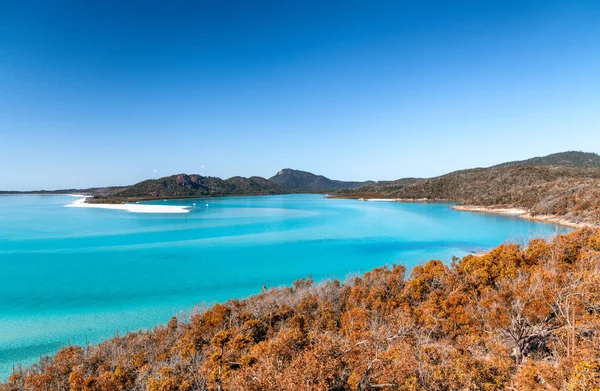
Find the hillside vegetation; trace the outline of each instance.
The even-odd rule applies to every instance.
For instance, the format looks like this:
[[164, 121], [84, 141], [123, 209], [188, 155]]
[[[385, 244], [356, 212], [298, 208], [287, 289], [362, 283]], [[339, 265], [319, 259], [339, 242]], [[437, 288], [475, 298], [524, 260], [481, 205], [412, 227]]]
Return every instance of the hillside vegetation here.
[[351, 278], [345, 282], [329, 281], [316, 284], [310, 279], [296, 281], [292, 287], [266, 290], [245, 300], [233, 300], [193, 314], [189, 319], [172, 319], [166, 326], [116, 337], [98, 345], [84, 348], [71, 346], [25, 370], [18, 370], [0, 387], [1, 391], [28, 390], [114, 391], [119, 390], [161, 391], [180, 390], [298, 391], [402, 390], [417, 391], [475, 390], [540, 390], [588, 391], [600, 389], [600, 230], [585, 229], [547, 241], [535, 239], [527, 246], [504, 244], [482, 256], [468, 256], [449, 265], [433, 260], [412, 270], [408, 278], [403, 266], [377, 268], [361, 277]]
[[334, 197], [344, 197], [357, 198], [361, 197], [374, 198], [380, 197], [391, 198], [390, 195], [404, 188], [426, 180], [423, 178], [403, 178], [398, 180], [388, 181], [383, 181], [373, 182], [359, 187], [339, 190], [334, 195]]
[[94, 197], [86, 200], [86, 202], [99, 203], [117, 203], [140, 199], [206, 197], [233, 196], [266, 195], [306, 192], [307, 193], [321, 193], [359, 186], [368, 182], [347, 182], [332, 180], [323, 176], [301, 171], [289, 169], [284, 169], [270, 179], [256, 176], [248, 178], [237, 176], [227, 179], [207, 176], [180, 174], [156, 179], [146, 180], [128, 187], [122, 188], [107, 194], [98, 194]]
[[89, 202], [123, 201], [134, 199], [192, 197], [206, 197], [240, 195], [268, 195], [286, 193], [279, 186], [261, 177], [254, 177], [246, 178], [237, 176], [225, 180], [215, 177], [205, 177], [198, 175], [179, 174], [158, 179], [146, 180], [114, 193], [106, 197], [95, 197], [87, 201]]
[[351, 197], [446, 200], [456, 201], [464, 205], [471, 205], [497, 207], [515, 207], [524, 208], [534, 215], [546, 215], [563, 216], [570, 221], [577, 223], [583, 222], [600, 226], [600, 168], [588, 168], [595, 160], [588, 156], [592, 155], [599, 159], [598, 155], [574, 152], [567, 153], [551, 155], [544, 158], [536, 158], [523, 162], [517, 162], [486, 168], [479, 168], [457, 171], [437, 177], [422, 180], [408, 179], [391, 182], [381, 182], [351, 190], [338, 192], [338, 196]]
[[206, 176], [181, 174], [146, 180], [130, 186], [78, 189], [23, 191], [0, 191], [0, 194], [82, 194], [96, 196], [86, 202], [109, 203], [120, 203], [132, 199], [174, 198], [181, 197], [204, 197], [238, 195], [263, 195], [297, 193], [323, 193], [352, 188], [368, 184], [373, 182], [349, 182], [334, 180], [308, 172], [290, 169], [283, 169], [270, 179], [254, 176], [247, 178], [239, 176], [235, 176], [228, 179]]
[[309, 172], [286, 168], [280, 171], [274, 176], [268, 179], [272, 182], [275, 183], [285, 190], [296, 192], [302, 191], [307, 192], [325, 192], [358, 187], [369, 183], [371, 182], [349, 182], [334, 180], [328, 178], [321, 175], [316, 175]]
[[347, 182], [334, 180], [300, 170], [284, 169], [269, 179], [255, 176], [247, 178], [237, 176], [227, 179], [182, 174], [144, 181], [127, 187], [98, 188], [82, 190], [62, 190], [48, 193], [62, 194], [67, 193], [82, 193], [94, 195], [85, 202], [98, 203], [119, 203], [142, 199], [266, 195], [294, 193], [334, 193], [334, 197], [349, 198], [385, 198], [409, 200], [439, 200], [454, 201], [464, 206], [525, 209], [532, 217], [552, 216], [570, 224], [600, 226], [600, 156], [594, 153], [569, 151], [525, 160], [505, 163], [491, 167], [462, 170], [432, 178], [405, 178], [393, 181], [367, 182]]
[[520, 161], [507, 162], [496, 166], [517, 165], [550, 166], [585, 168], [600, 168], [600, 155], [593, 153], [574, 151], [569, 151], [565, 152], [557, 153], [541, 157], [536, 157]]

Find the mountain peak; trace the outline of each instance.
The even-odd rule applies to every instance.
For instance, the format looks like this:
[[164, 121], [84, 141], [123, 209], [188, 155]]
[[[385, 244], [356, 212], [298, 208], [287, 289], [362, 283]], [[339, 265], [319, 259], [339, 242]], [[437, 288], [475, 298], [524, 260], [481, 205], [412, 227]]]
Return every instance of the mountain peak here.
[[281, 170], [275, 175], [278, 176], [279, 176], [291, 173], [295, 171], [302, 172], [298, 170], [294, 170], [290, 168], [285, 168]]

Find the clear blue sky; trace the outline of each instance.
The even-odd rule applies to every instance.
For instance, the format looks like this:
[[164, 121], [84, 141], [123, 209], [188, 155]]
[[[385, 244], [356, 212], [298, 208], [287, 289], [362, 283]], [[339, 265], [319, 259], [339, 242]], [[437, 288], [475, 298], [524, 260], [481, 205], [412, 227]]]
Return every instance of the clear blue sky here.
[[299, 168], [342, 180], [393, 179], [408, 176], [431, 176], [462, 168], [487, 165], [567, 150], [600, 151], [600, 1], [592, 0], [358, 1], [142, 1], [22, 1], [2, 1], [0, 12], [0, 189], [62, 188], [128, 184], [144, 179], [182, 172], [220, 176], [249, 175], [271, 176], [284, 167]]

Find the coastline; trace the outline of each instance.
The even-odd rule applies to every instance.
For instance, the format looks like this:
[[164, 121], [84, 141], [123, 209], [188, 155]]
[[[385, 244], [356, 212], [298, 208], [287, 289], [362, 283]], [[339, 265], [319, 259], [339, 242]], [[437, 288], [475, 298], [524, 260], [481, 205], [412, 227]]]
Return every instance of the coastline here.
[[508, 215], [519, 216], [528, 212], [524, 209], [516, 208], [494, 208], [479, 206], [466, 206], [456, 205], [451, 207], [452, 209], [460, 211], [487, 213], [499, 214]]
[[[369, 202], [393, 202], [416, 203], [437, 203], [452, 202], [449, 200], [434, 200], [426, 198], [416, 199], [394, 198], [359, 198], [355, 200]], [[334, 196], [329, 198], [335, 198]]]
[[518, 217], [527, 220], [537, 221], [554, 224], [561, 225], [573, 228], [586, 228], [584, 227], [593, 228], [598, 228], [599, 226], [588, 223], [582, 222], [574, 222], [563, 217], [551, 215], [531, 215], [530, 213], [526, 213]]
[[84, 197], [74, 201], [73, 203], [65, 205], [65, 207], [93, 208], [117, 210], [124, 210], [133, 213], [190, 213], [190, 207], [185, 206], [163, 205], [137, 204], [95, 204], [85, 203], [85, 200], [88, 196], [69, 194], [69, 196], [78, 197]]
[[[454, 205], [449, 208], [459, 211], [496, 214], [517, 217], [526, 220], [535, 221], [559, 225], [576, 229], [588, 227], [591, 228], [599, 228], [600, 226], [585, 222], [574, 221], [564, 216], [546, 215], [533, 215], [525, 209], [519, 208], [504, 208], [469, 205]], [[359, 198], [355, 200], [366, 202], [407, 202], [416, 203], [439, 202], [453, 202], [450, 200], [433, 200], [424, 198], [420, 199], [385, 198]]]
[[466, 206], [457, 205], [450, 207], [455, 210], [470, 212], [488, 213], [515, 216], [522, 219], [560, 225], [572, 228], [582, 228], [586, 227], [597, 228], [593, 224], [582, 222], [576, 222], [564, 217], [552, 215], [533, 215], [525, 209], [515, 208], [497, 208], [481, 206]]

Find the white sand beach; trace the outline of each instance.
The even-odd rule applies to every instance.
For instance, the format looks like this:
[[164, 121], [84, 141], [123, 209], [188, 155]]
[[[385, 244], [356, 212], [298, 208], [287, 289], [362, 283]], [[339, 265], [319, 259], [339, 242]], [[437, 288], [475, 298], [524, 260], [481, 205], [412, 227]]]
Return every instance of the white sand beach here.
[[533, 215], [526, 210], [517, 208], [497, 208], [477, 206], [464, 206], [456, 205], [451, 208], [459, 211], [476, 212], [499, 214], [516, 216], [526, 220], [537, 221], [565, 226], [573, 228], [577, 228], [590, 227], [595, 228], [599, 226], [590, 223], [573, 221], [564, 216], [544, 215]]
[[[525, 209], [517, 208], [498, 208], [482, 206], [462, 205], [454, 205], [449, 208], [459, 211], [486, 213], [518, 217], [526, 220], [537, 221], [565, 226], [573, 228], [591, 227], [594, 228], [599, 226], [588, 223], [572, 221], [565, 217], [548, 215], [533, 215]], [[358, 201], [383, 202], [432, 202], [431, 200], [425, 199], [393, 199], [359, 198]]]
[[[93, 204], [85, 203], [86, 196], [81, 196], [82, 198], [77, 200], [70, 204], [66, 205], [66, 207], [95, 208], [105, 209], [122, 210], [128, 211], [134, 213], [189, 213], [191, 207], [184, 206], [162, 205], [140, 204]], [[71, 196], [77, 196], [76, 194]]]
[[457, 205], [450, 208], [461, 211], [477, 212], [488, 213], [501, 214], [519, 216], [528, 212], [524, 209], [514, 208], [496, 208], [477, 206], [463, 206]]
[[420, 203], [431, 202], [431, 200], [425, 198], [421, 199], [414, 199], [392, 198], [360, 198], [357, 200], [361, 201], [376, 202], [402, 202], [411, 203], [409, 202]]

